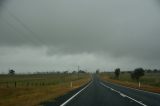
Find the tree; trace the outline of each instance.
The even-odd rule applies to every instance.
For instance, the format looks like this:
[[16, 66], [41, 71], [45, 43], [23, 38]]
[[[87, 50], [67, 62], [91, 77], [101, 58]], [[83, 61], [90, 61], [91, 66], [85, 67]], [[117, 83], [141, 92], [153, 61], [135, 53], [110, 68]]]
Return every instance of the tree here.
[[72, 71], [72, 74], [76, 74], [77, 72], [76, 71]]
[[86, 72], [82, 70], [79, 70], [78, 73], [80, 73], [85, 74]]
[[132, 74], [131, 72], [131, 78], [133, 79], [137, 79], [135, 80], [139, 81], [140, 77], [144, 76], [145, 71], [144, 70], [143, 68], [136, 68]]
[[119, 79], [120, 72], [120, 68], [116, 68], [118, 69], [115, 69], [115, 77]]
[[12, 69], [10, 69], [8, 74], [13, 75], [15, 74], [15, 71]]
[[150, 69], [144, 70], [148, 73], [151, 73], [153, 71]]
[[68, 71], [65, 71], [62, 73], [67, 74], [68, 74]]
[[100, 72], [98, 68], [96, 71], [96, 74], [100, 74], [98, 73]]
[[156, 69], [154, 69], [153, 72], [156, 73], [159, 71]]
[[135, 79], [135, 75], [133, 71], [131, 74], [130, 72], [131, 78], [132, 79], [134, 80]]

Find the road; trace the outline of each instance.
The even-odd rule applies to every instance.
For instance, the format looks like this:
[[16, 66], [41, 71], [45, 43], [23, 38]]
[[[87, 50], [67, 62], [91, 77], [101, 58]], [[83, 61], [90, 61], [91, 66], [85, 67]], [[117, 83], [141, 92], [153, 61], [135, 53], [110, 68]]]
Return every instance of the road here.
[[[94, 76], [92, 82], [83, 90], [78, 94], [74, 97], [69, 99], [67, 103], [65, 103], [65, 106], [160, 106], [160, 94], [156, 94], [148, 92], [141, 91], [132, 89], [117, 85], [100, 81], [94, 74]], [[61, 106], [63, 106], [62, 104]]]

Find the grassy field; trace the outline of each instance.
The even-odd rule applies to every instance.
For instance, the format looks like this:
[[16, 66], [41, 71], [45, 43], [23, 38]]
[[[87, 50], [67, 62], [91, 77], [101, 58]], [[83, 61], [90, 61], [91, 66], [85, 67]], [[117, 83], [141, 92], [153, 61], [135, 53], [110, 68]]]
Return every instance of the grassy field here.
[[133, 88], [141, 89], [149, 91], [154, 92], [160, 93], [160, 73], [145, 73], [145, 75], [144, 76], [140, 78], [141, 86], [140, 88], [139, 87], [138, 82], [134, 80], [131, 79], [130, 74], [131, 73], [121, 73], [118, 80], [116, 79], [115, 78], [114, 74], [113, 72], [110, 72], [106, 73], [101, 73], [100, 76], [102, 80], [113, 82], [119, 84], [126, 86], [133, 87]]
[[[38, 106], [41, 102], [50, 100], [52, 99], [53, 100], [57, 97], [63, 95], [68, 92], [85, 84], [90, 80], [90, 75], [88, 74], [82, 74], [78, 76], [77, 74], [48, 74], [44, 75], [0, 75], [0, 106]], [[72, 85], [71, 87], [71, 83], [72, 81]]]

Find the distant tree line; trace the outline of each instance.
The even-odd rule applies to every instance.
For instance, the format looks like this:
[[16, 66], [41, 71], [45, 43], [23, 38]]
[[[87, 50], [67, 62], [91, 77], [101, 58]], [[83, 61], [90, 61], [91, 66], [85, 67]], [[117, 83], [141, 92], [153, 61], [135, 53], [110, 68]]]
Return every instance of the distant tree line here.
[[[144, 76], [146, 71], [142, 68], [137, 68], [133, 71], [128, 71], [128, 73], [130, 73], [131, 78], [134, 80], [139, 81], [140, 77]], [[117, 79], [119, 79], [120, 74], [125, 72], [121, 72], [120, 69], [121, 68], [116, 68], [114, 72], [116, 80]]]
[[144, 71], [147, 73], [160, 73], [160, 69], [152, 69], [154, 70], [150, 69], [145, 69]]
[[[34, 72], [34, 73], [32, 73], [32, 74], [40, 74], [40, 75], [43, 75], [43, 74], [84, 74], [87, 73], [86, 71], [83, 70], [79, 70], [79, 71], [51, 71], [50, 72], [48, 71], [48, 72]], [[15, 70], [11, 69], [8, 70], [8, 73], [9, 75], [15, 75], [16, 73]], [[31, 73], [30, 74], [31, 74]]]

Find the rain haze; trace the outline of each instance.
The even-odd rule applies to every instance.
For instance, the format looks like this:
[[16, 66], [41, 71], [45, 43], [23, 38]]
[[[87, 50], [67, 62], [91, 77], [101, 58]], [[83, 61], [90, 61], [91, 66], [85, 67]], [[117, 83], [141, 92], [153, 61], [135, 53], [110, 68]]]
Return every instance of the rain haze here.
[[1, 0], [0, 3], [0, 73], [7, 73], [10, 68], [14, 69], [20, 73], [57, 70], [61, 71], [68, 70], [77, 70], [77, 66], [84, 70], [92, 72], [98, 69], [105, 71], [111, 71], [118, 67], [124, 70], [130, 70], [139, 67], [154, 69], [155, 68], [160, 69], [160, 0]]

